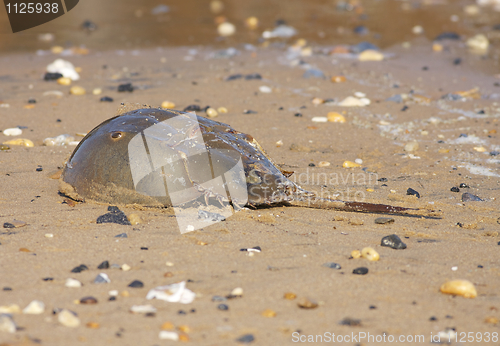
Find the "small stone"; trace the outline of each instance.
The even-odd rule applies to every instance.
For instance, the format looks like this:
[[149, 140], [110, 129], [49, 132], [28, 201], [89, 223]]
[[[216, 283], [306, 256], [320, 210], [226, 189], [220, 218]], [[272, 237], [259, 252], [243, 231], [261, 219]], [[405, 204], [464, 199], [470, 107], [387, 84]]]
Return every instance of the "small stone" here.
[[8, 314], [1, 313], [0, 316], [0, 332], [15, 333], [17, 329], [17, 327], [14, 321], [10, 315]]
[[68, 278], [67, 280], [66, 278], [65, 286], [67, 287], [74, 288], [81, 287], [82, 285], [82, 283], [76, 279]]
[[32, 252], [28, 249], [23, 247], [24, 248], [20, 248], [19, 251], [22, 252]]
[[175, 327], [173, 323], [169, 322], [166, 322], [162, 324], [161, 329], [164, 330], [173, 330]]
[[15, 128], [8, 128], [2, 131], [5, 136], [17, 136], [22, 134], [22, 129], [21, 129], [17, 127]]
[[259, 24], [259, 19], [253, 16], [245, 19], [245, 26], [249, 28], [251, 30], [256, 30]]
[[113, 297], [114, 297], [118, 296], [118, 292], [119, 294], [118, 290], [112, 290], [108, 292], [109, 295]]
[[86, 325], [87, 328], [94, 329], [99, 329], [100, 327], [99, 323], [95, 322], [88, 322]]
[[346, 81], [346, 77], [344, 76], [332, 76], [331, 79], [332, 82], [337, 83], [341, 83]]
[[379, 254], [372, 248], [370, 247], [366, 247], [361, 250], [361, 257], [362, 257], [369, 260], [370, 261], [378, 261], [380, 258]]
[[229, 310], [229, 306], [225, 304], [219, 304], [217, 307], [218, 310], [226, 311]]
[[394, 223], [395, 220], [393, 218], [383, 217], [378, 217], [380, 218], [376, 218], [374, 222], [377, 224], [385, 224]]
[[4, 287], [1, 289], [4, 291], [12, 291], [12, 288], [10, 287], [6, 287], [8, 286]]
[[76, 267], [71, 270], [72, 273], [79, 273], [85, 270], [88, 270], [88, 267], [84, 264], [82, 264]]
[[161, 105], [161, 108], [170, 109], [174, 109], [176, 105], [174, 105], [176, 104], [170, 101], [163, 101]]
[[239, 297], [243, 296], [243, 289], [240, 287], [236, 287], [238, 288], [234, 288], [231, 292], [230, 297]]
[[225, 297], [219, 296], [215, 295], [217, 296], [213, 296], [211, 300], [214, 302], [218, 302], [227, 301], [227, 298]]
[[455, 295], [459, 295], [468, 298], [474, 298], [477, 296], [477, 292], [472, 282], [465, 280], [452, 280], [454, 281], [449, 281], [445, 283], [440, 287], [440, 291], [445, 294]]
[[317, 166], [320, 167], [327, 167], [331, 165], [330, 162], [324, 161], [320, 161]]
[[383, 237], [381, 241], [381, 246], [389, 247], [393, 249], [406, 249], [407, 247], [405, 243], [403, 243], [401, 239], [395, 234], [394, 234]]
[[489, 41], [487, 37], [483, 34], [478, 34], [466, 40], [466, 44], [471, 50], [476, 51], [483, 52], [487, 50], [489, 46]]
[[417, 141], [413, 141], [408, 143], [404, 146], [404, 151], [409, 152], [413, 152], [418, 150], [419, 149], [419, 145]]
[[16, 304], [12, 304], [8, 306], [0, 306], [0, 314], [17, 314], [21, 313], [21, 311], [20, 307]]
[[159, 339], [164, 340], [179, 341], [179, 336], [177, 332], [169, 331], [160, 331], [159, 335]]
[[92, 90], [92, 94], [95, 95], [100, 95], [102, 93], [102, 89], [100, 88], [95, 88]]
[[67, 86], [71, 85], [72, 80], [70, 78], [64, 77], [60, 77], [62, 78], [57, 79], [57, 83], [61, 85]]
[[52, 73], [46, 72], [44, 76], [44, 80], [47, 81], [57, 80], [64, 76], [60, 73]]
[[318, 307], [318, 304], [314, 301], [307, 298], [301, 298], [297, 303], [298, 306], [303, 309], [313, 309]]
[[339, 325], [354, 326], [361, 326], [361, 320], [357, 319], [354, 319], [347, 317], [343, 319], [339, 322]]
[[217, 112], [221, 114], [225, 114], [229, 112], [228, 111], [226, 107], [219, 107], [218, 109], [217, 107]]
[[19, 139], [15, 139], [7, 141], [2, 144], [7, 145], [11, 145], [29, 147], [34, 147], [34, 143], [30, 140], [29, 139], [17, 138]]
[[23, 221], [17, 220], [13, 220], [13, 221], [6, 223], [4, 223], [3, 227], [6, 228], [17, 228], [22, 227], [27, 225], [27, 223]]
[[121, 270], [124, 271], [128, 271], [132, 268], [127, 264], [123, 264], [121, 267]]
[[366, 275], [368, 272], [368, 268], [364, 267], [359, 267], [353, 270], [353, 274], [360, 275]]
[[218, 112], [213, 108], [207, 108], [205, 112], [206, 112], [207, 116], [211, 118], [218, 116]]
[[122, 225], [131, 225], [130, 221], [128, 219], [125, 214], [116, 207], [108, 207], [108, 211], [110, 211], [110, 213], [105, 214], [98, 217], [96, 222], [97, 224], [108, 223], [116, 223]]
[[497, 325], [499, 323], [499, 319], [495, 317], [490, 316], [490, 317], [485, 318], [485, 323], [490, 324]]
[[[326, 117], [313, 117], [312, 120], [314, 122], [321, 122], [323, 123], [328, 121], [328, 118]], [[297, 114], [296, 115], [297, 117]]]
[[70, 88], [70, 94], [75, 95], [83, 95], [87, 92], [86, 91], [83, 87], [78, 86], [74, 86]]
[[344, 107], [363, 107], [369, 104], [370, 104], [370, 100], [366, 98], [359, 98], [351, 96], [348, 96], [348, 97], [341, 101], [338, 105]]
[[276, 317], [276, 312], [271, 309], [267, 309], [265, 310], [260, 314], [264, 317], [271, 318]]
[[340, 264], [333, 262], [329, 262], [325, 263], [321, 266], [329, 268], [334, 269], [340, 270], [341, 268]]
[[254, 341], [255, 339], [253, 335], [251, 334], [246, 334], [236, 339], [236, 342], [243, 343], [250, 343]]
[[384, 55], [380, 52], [376, 50], [368, 49], [369, 50], [365, 50], [358, 55], [358, 60], [361, 61], [380, 61], [384, 60]]
[[345, 123], [346, 121], [345, 117], [342, 115], [336, 112], [330, 112], [327, 114], [327, 118], [328, 122], [341, 123]]
[[97, 299], [91, 296], [86, 297], [82, 298], [81, 298], [79, 302], [81, 304], [86, 304], [91, 305], [96, 304], [98, 303]]
[[145, 313], [143, 314], [151, 313], [155, 313], [157, 310], [154, 306], [150, 305], [135, 305], [130, 308], [130, 310], [131, 312], [136, 313]]
[[107, 274], [103, 273], [101, 273], [94, 279], [94, 283], [98, 284], [105, 283], [109, 283], [111, 282]]
[[458, 192], [456, 193], [460, 192], [460, 189], [458, 187], [455, 186], [451, 188], [450, 191], [453, 192]]
[[144, 286], [143, 282], [142, 282], [138, 280], [135, 280], [129, 284], [128, 287], [137, 288], [143, 288]]
[[66, 309], [62, 309], [58, 314], [58, 322], [67, 327], [71, 327], [72, 328], [77, 327], [80, 325], [80, 321], [78, 317], [72, 312]]
[[115, 235], [115, 238], [128, 238], [127, 234], [125, 233], [121, 233], [117, 235]]
[[351, 161], [344, 161], [342, 166], [344, 167], [342, 168], [352, 168], [361, 167], [361, 165]]
[[462, 194], [462, 198], [461, 198], [463, 202], [480, 202], [484, 201], [484, 200], [475, 195], [467, 192]]
[[460, 40], [460, 36], [457, 33], [453, 32], [444, 32], [440, 34], [434, 39], [434, 41], [449, 40]]
[[420, 193], [415, 190], [411, 188], [408, 188], [406, 192], [406, 195], [413, 195], [417, 197], [418, 198], [420, 198]]
[[112, 102], [114, 101], [113, 98], [106, 96], [100, 98], [100, 102]]
[[260, 86], [259, 89], [260, 92], [263, 93], [272, 93], [272, 89], [268, 86]]
[[110, 265], [109, 266], [109, 261], [105, 260], [107, 261], [104, 261], [98, 265], [97, 269], [109, 269]]
[[23, 314], [42, 314], [44, 311], [45, 310], [45, 306], [43, 302], [37, 300], [33, 300], [27, 307], [22, 310]]
[[124, 84], [120, 84], [117, 89], [118, 92], [133, 92], [134, 88], [131, 83], [126, 83]]
[[8, 145], [4, 144], [0, 144], [0, 151], [10, 150], [11, 149]]
[[202, 110], [200, 106], [198, 105], [192, 104], [194, 105], [189, 105], [186, 107], [185, 107], [183, 111], [186, 112], [195, 112], [200, 111]]
[[284, 299], [290, 300], [294, 300], [297, 297], [296, 294], [295, 294], [291, 292], [288, 292], [284, 294]]
[[361, 252], [358, 250], [355, 250], [351, 251], [351, 255], [350, 253], [351, 258], [356, 259], [361, 258]]
[[225, 37], [231, 36], [235, 34], [236, 30], [236, 28], [234, 24], [227, 22], [226, 22], [219, 24], [219, 26], [217, 27], [217, 31], [220, 36]]
[[481, 146], [482, 147], [474, 147], [473, 149], [478, 152], [486, 152], [486, 148], [485, 148]]

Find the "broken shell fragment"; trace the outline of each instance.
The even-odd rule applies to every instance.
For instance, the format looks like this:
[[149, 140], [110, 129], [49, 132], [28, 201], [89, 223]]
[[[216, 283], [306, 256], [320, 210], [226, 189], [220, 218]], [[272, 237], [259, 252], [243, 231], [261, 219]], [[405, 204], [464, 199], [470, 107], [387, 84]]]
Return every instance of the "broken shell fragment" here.
[[468, 298], [473, 298], [477, 297], [477, 292], [473, 283], [467, 280], [452, 280], [454, 281], [449, 281], [440, 286], [440, 291], [445, 294], [455, 295], [459, 295]]
[[5, 145], [12, 145], [28, 147], [34, 147], [34, 143], [32, 141], [28, 139], [18, 138], [19, 139], [10, 140], [3, 143]]
[[343, 166], [342, 164], [343, 168], [352, 168], [361, 167], [361, 165], [351, 161], [344, 161]]
[[366, 247], [362, 249], [361, 253], [361, 257], [368, 259], [370, 261], [378, 261], [380, 257], [379, 255], [373, 248], [369, 247]]

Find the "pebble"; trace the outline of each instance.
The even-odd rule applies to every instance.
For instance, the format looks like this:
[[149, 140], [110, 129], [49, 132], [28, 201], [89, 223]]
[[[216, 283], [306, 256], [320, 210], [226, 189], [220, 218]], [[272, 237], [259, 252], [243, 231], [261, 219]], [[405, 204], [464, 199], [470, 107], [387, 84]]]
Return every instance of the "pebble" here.
[[76, 267], [71, 270], [72, 273], [79, 273], [85, 270], [88, 270], [88, 267], [84, 264], [82, 264]]
[[482, 147], [474, 147], [473, 149], [478, 152], [486, 152], [486, 148], [485, 148], [481, 146]]
[[460, 192], [460, 189], [458, 187], [455, 186], [451, 188], [450, 191], [453, 192], [458, 192], [456, 193]]
[[361, 165], [351, 161], [344, 161], [342, 167], [345, 168], [352, 168], [361, 167]]
[[401, 239], [395, 234], [394, 234], [383, 237], [381, 241], [381, 246], [389, 247], [393, 249], [406, 249], [407, 247], [405, 243], [403, 243]]
[[5, 228], [17, 228], [22, 227], [27, 225], [27, 223], [23, 221], [16, 220], [12, 220], [14, 221], [4, 223], [3, 226]]
[[159, 339], [164, 340], [179, 341], [179, 336], [177, 332], [169, 331], [160, 331], [159, 335]]
[[327, 118], [328, 122], [340, 123], [344, 123], [346, 122], [346, 118], [341, 114], [336, 112], [330, 112], [327, 114]]
[[404, 147], [404, 151], [409, 152], [413, 152], [418, 150], [419, 149], [419, 145], [417, 141], [410, 141], [412, 142], [408, 142]]
[[131, 312], [136, 313], [155, 313], [157, 310], [154, 306], [150, 305], [133, 305], [130, 309]]
[[0, 144], [0, 150], [9, 150], [10, 148], [9, 146], [4, 144]]
[[406, 192], [406, 195], [413, 195], [417, 197], [418, 198], [420, 198], [420, 196], [419, 192], [411, 188], [408, 188]]
[[60, 73], [54, 73], [47, 72], [44, 76], [44, 80], [47, 81], [57, 80], [63, 77], [64, 76]]
[[106, 96], [100, 98], [100, 102], [113, 102], [114, 100], [113, 98]]
[[245, 26], [249, 28], [251, 30], [256, 30], [259, 24], [259, 19], [253, 16], [245, 19]]
[[368, 268], [364, 267], [359, 267], [353, 270], [353, 274], [362, 275], [366, 275], [368, 272]]
[[256, 246], [252, 248], [244, 248], [240, 249], [240, 251], [255, 252], [261, 252], [262, 250], [260, 246]]
[[138, 214], [130, 214], [128, 217], [128, 219], [132, 226], [133, 225], [137, 225], [143, 222], [142, 221], [142, 220]]
[[219, 107], [218, 109], [217, 107], [217, 112], [221, 114], [225, 114], [228, 113], [228, 109], [225, 107]]
[[98, 217], [96, 222], [97, 224], [108, 223], [116, 223], [122, 225], [132, 225], [126, 216], [126, 215], [115, 206], [109, 206], [108, 209], [109, 213], [107, 213]]
[[61, 85], [67, 86], [71, 85], [72, 81], [70, 78], [66, 77], [62, 77], [58, 79], [57, 78], [57, 83]]
[[313, 309], [318, 307], [318, 304], [314, 301], [307, 298], [301, 298], [297, 303], [298, 306], [303, 309]]
[[217, 31], [220, 36], [226, 37], [234, 35], [236, 31], [236, 28], [234, 24], [228, 22], [224, 22], [224, 23], [219, 24], [217, 28]]
[[260, 92], [263, 93], [272, 93], [272, 89], [268, 86], [260, 86], [259, 89]]
[[217, 307], [218, 310], [226, 311], [229, 310], [229, 306], [225, 304], [219, 304]]
[[477, 201], [479, 202], [484, 201], [484, 200], [475, 195], [474, 195], [470, 193], [466, 192], [467, 193], [463, 193], [461, 198], [463, 202], [468, 202]]
[[348, 96], [348, 97], [341, 101], [338, 105], [344, 107], [363, 107], [370, 104], [370, 100], [366, 98], [359, 98], [351, 96]]
[[142, 282], [138, 280], [135, 280], [131, 282], [128, 286], [128, 287], [137, 288], [143, 288], [144, 286], [143, 282]]
[[127, 264], [123, 264], [121, 267], [121, 270], [124, 271], [128, 271], [132, 268]]
[[96, 329], [100, 328], [100, 327], [99, 323], [95, 322], [88, 322], [86, 325], [86, 327], [92, 329]]
[[309, 78], [326, 78], [325, 74], [320, 70], [319, 69], [311, 68], [309, 69], [308, 69], [304, 72], [303, 77], [304, 78], [308, 79]]
[[164, 101], [161, 103], [161, 107], [167, 109], [174, 109], [176, 105], [174, 105], [176, 104], [170, 101]]
[[14, 321], [10, 315], [8, 314], [1, 313], [0, 316], [0, 332], [2, 332], [15, 333], [17, 329], [16, 325]]
[[88, 297], [81, 298], [79, 302], [80, 304], [84, 304], [91, 305], [96, 304], [98, 303], [97, 299], [91, 296], [86, 296]]
[[327, 167], [331, 165], [331, 163], [326, 161], [320, 161], [317, 166], [320, 167]]
[[60, 146], [69, 145], [73, 142], [75, 141], [74, 137], [69, 135], [70, 134], [63, 134], [56, 137], [53, 137], [45, 138], [43, 142], [43, 145], [48, 146]]
[[477, 297], [477, 293], [476, 289], [473, 284], [473, 283], [467, 280], [452, 280], [454, 281], [449, 281], [440, 286], [440, 291], [445, 294], [455, 295], [459, 295], [468, 298], [473, 298]]
[[[71, 62], [61, 59], [56, 59], [55, 61], [47, 66], [46, 71], [52, 74], [61, 74], [63, 78], [64, 77], [69, 78], [74, 81], [81, 79], [79, 75], [76, 71], [76, 70], [74, 66]], [[47, 73], [45, 76], [47, 77]]]
[[385, 224], [394, 223], [395, 220], [393, 218], [383, 217], [378, 217], [380, 218], [376, 218], [374, 222], [377, 224]]
[[121, 233], [117, 235], [115, 235], [115, 238], [128, 238], [127, 233]]
[[265, 310], [260, 314], [264, 317], [271, 318], [276, 317], [276, 315], [277, 315], [275, 311], [271, 309], [267, 309]]
[[131, 83], [126, 83], [124, 84], [120, 84], [117, 89], [118, 92], [133, 92], [134, 88]]
[[92, 90], [92, 94], [95, 95], [100, 95], [102, 93], [102, 89], [100, 88], [95, 88]]
[[65, 285], [66, 287], [75, 288], [83, 286], [81, 282], [77, 280], [72, 278], [68, 278], [69, 279], [66, 279]]
[[0, 314], [17, 314], [21, 313], [21, 311], [20, 307], [16, 304], [12, 304], [8, 306], [0, 306]]
[[332, 76], [331, 79], [332, 82], [337, 83], [341, 83], [346, 81], [346, 77], [344, 76]]
[[329, 262], [325, 263], [321, 266], [329, 268], [334, 269], [340, 270], [341, 269], [341, 265], [337, 263], [333, 262]]
[[30, 302], [27, 307], [22, 310], [23, 314], [41, 314], [44, 312], [45, 308], [45, 306], [43, 302], [36, 300], [32, 300], [34, 301]]
[[278, 38], [289, 38], [297, 34], [297, 33], [296, 29], [290, 26], [282, 24], [282, 25], [277, 26], [276, 28], [271, 31], [264, 31], [262, 35], [263, 39]]
[[351, 52], [357, 54], [367, 50], [378, 50], [378, 47], [375, 45], [371, 43], [367, 42], [362, 42], [360, 43], [350, 47]]
[[325, 123], [329, 120], [328, 119], [327, 117], [313, 117], [312, 120], [314, 122], [318, 122]]
[[361, 320], [357, 319], [354, 319], [352, 318], [347, 317], [343, 319], [337, 324], [341, 325], [352, 326], [361, 326]]
[[253, 335], [251, 334], [246, 334], [236, 339], [236, 342], [243, 343], [250, 343], [254, 341], [255, 339]]
[[434, 39], [434, 41], [449, 40], [460, 40], [460, 36], [457, 33], [453, 32], [444, 32], [440, 34]]
[[243, 289], [240, 287], [238, 287], [233, 289], [228, 297], [228, 298], [241, 297], [243, 296]]
[[5, 136], [17, 136], [22, 134], [22, 129], [21, 129], [17, 127], [15, 128], [8, 128], [2, 131]]
[[58, 314], [58, 322], [67, 327], [73, 327], [71, 328], [77, 327], [80, 325], [80, 321], [78, 317], [72, 312], [66, 309], [62, 309]]
[[103, 273], [101, 273], [94, 279], [94, 283], [98, 284], [103, 283], [109, 283], [111, 282], [107, 274]]
[[109, 266], [109, 261], [105, 260], [107, 261], [104, 261], [98, 265], [97, 269], [109, 269], [110, 265]]
[[351, 255], [350, 253], [351, 258], [356, 259], [361, 257], [361, 252], [358, 250], [355, 250], [351, 251]]
[[369, 247], [366, 247], [361, 250], [361, 256], [364, 258], [369, 260], [370, 261], [378, 261], [380, 258], [379, 254], [373, 248]]
[[468, 39], [466, 42], [467, 47], [471, 49], [476, 51], [483, 52], [487, 50], [489, 46], [489, 41], [487, 37], [483, 34], [478, 34]]
[[412, 28], [412, 33], [416, 35], [419, 35], [423, 33], [424, 31], [423, 27], [419, 25], [417, 25]]
[[211, 118], [218, 116], [218, 111], [213, 108], [209, 108], [211, 107], [207, 108], [205, 112], [206, 112], [207, 116]]
[[227, 301], [227, 298], [225, 297], [219, 296], [215, 295], [217, 296], [213, 296], [211, 300], [214, 302], [218, 302]]
[[365, 50], [358, 55], [358, 60], [361, 61], [380, 61], [384, 60], [384, 55], [380, 52], [376, 50], [368, 49], [369, 50]]
[[290, 300], [294, 300], [297, 297], [296, 294], [295, 294], [291, 292], [288, 292], [284, 294], [284, 299]]
[[29, 139], [17, 138], [19, 139], [15, 139], [7, 141], [2, 144], [7, 145], [12, 145], [28, 147], [34, 147], [34, 143], [30, 140]]
[[70, 88], [70, 94], [75, 95], [83, 95], [87, 92], [86, 91], [83, 87], [79, 86], [74, 86]]

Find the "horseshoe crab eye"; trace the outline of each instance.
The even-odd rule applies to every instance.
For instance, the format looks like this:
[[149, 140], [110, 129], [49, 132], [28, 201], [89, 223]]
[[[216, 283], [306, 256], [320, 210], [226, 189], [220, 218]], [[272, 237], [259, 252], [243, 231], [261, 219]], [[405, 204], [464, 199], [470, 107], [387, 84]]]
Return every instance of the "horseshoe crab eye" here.
[[111, 134], [111, 138], [116, 139], [118, 139], [122, 137], [122, 133], [120, 132], [114, 132]]

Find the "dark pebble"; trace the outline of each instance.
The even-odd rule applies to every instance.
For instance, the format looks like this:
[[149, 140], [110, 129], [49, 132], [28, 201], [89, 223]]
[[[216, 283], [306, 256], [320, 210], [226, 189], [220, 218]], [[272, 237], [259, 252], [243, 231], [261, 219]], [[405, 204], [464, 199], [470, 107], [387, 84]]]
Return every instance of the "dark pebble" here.
[[44, 76], [44, 80], [47, 81], [57, 80], [58, 79], [63, 77], [64, 76], [60, 73], [51, 73], [47, 72]]
[[379, 182], [387, 182], [388, 180], [388, 179], [383, 177], [383, 178], [378, 179]]
[[189, 105], [186, 107], [185, 107], [183, 111], [186, 112], [200, 111], [202, 110], [200, 106], [198, 105], [192, 104], [194, 105]]
[[458, 58], [454, 59], [453, 63], [454, 65], [458, 65], [461, 64], [462, 60], [461, 58]]
[[481, 269], [483, 268], [485, 268], [481, 265], [476, 266]]
[[423, 69], [422, 70], [426, 71], [430, 69], [426, 66], [425, 66], [421, 68]]
[[140, 250], [148, 250], [148, 247], [141, 247]]
[[144, 286], [143, 282], [142, 282], [138, 280], [135, 280], [129, 284], [128, 287], [136, 288], [140, 288], [144, 287]]
[[36, 104], [37, 101], [35, 101], [37, 100], [32, 98], [28, 100], [28, 104]]
[[218, 295], [214, 296], [213, 296], [211, 300], [214, 302], [220, 302], [227, 301], [227, 298], [226, 298], [222, 296], [216, 296]]
[[467, 184], [463, 183], [462, 183], [458, 186], [461, 188], [469, 188], [469, 186]]
[[401, 111], [405, 111], [409, 109], [409, 107], [405, 105], [401, 110]]
[[4, 228], [15, 228], [15, 225], [7, 222], [6, 221], [3, 225]]
[[383, 237], [381, 241], [381, 246], [389, 247], [393, 249], [406, 249], [407, 245], [404, 243], [402, 241], [396, 234], [394, 234]]
[[12, 288], [10, 287], [3, 287], [3, 291], [12, 291]]
[[236, 339], [237, 342], [242, 343], [250, 343], [254, 341], [255, 339], [253, 335], [251, 334], [246, 334]]
[[42, 167], [38, 167], [37, 166], [36, 171], [39, 172], [43, 171], [43, 168]]
[[125, 83], [127, 84], [122, 84], [118, 86], [118, 92], [131, 92], [135, 89], [134, 88], [131, 83]]
[[369, 308], [371, 310], [377, 309], [377, 307], [373, 305], [370, 305]]
[[[81, 24], [81, 28], [87, 31], [92, 32], [90, 31], [95, 31], [97, 29], [97, 25], [93, 22], [89, 20], [86, 20]], [[68, 10], [69, 12], [69, 9]]]
[[434, 41], [447, 40], [459, 40], [460, 38], [460, 37], [457, 33], [453, 32], [444, 32], [440, 34], [434, 39]]
[[476, 113], [479, 114], [485, 114], [485, 111], [484, 110], [480, 110]]
[[109, 297], [108, 301], [116, 301], [117, 297], [116, 296], [113, 296]]
[[420, 196], [419, 192], [418, 192], [415, 190], [411, 188], [408, 188], [406, 194], [409, 195], [414, 195], [418, 198], [420, 198]]
[[144, 315], [146, 317], [155, 317], [156, 315], [157, 314], [153, 312], [149, 312]]
[[455, 101], [462, 100], [463, 97], [461, 95], [450, 93], [446, 94], [441, 97], [443, 100]]
[[369, 268], [363, 267], [359, 267], [353, 270], [353, 274], [362, 275], [363, 275], [367, 274], [369, 270], [367, 269]]
[[354, 28], [353, 31], [355, 34], [362, 35], [367, 35], [369, 33], [369, 29], [366, 27], [361, 25]]
[[249, 74], [245, 76], [245, 79], [248, 80], [261, 80], [262, 78], [262, 76], [258, 73], [251, 73], [253, 74]]
[[352, 326], [361, 326], [361, 320], [357, 319], [354, 319], [347, 317], [343, 319], [337, 324], [341, 325]]
[[96, 222], [97, 224], [108, 223], [115, 223], [123, 225], [131, 225], [131, 224], [125, 214], [121, 211], [115, 206], [109, 206], [108, 209], [109, 213], [102, 215], [98, 217]]
[[51, 277], [45, 277], [47, 278], [42, 278], [43, 281], [52, 281], [55, 279]]
[[97, 268], [100, 269], [109, 269], [110, 265], [109, 266], [109, 261], [105, 260], [107, 261], [104, 261], [100, 264], [99, 264]]
[[485, 201], [483, 200], [477, 196], [467, 192], [462, 194], [462, 200], [463, 202], [476, 201]]
[[100, 102], [112, 102], [114, 101], [113, 98], [106, 96], [100, 98]]
[[392, 218], [384, 217], [380, 217], [378, 218], [377, 218], [373, 221], [377, 224], [385, 224], [394, 223], [395, 220]]
[[333, 269], [337, 269], [340, 270], [341, 268], [340, 264], [333, 262], [326, 262], [328, 263], [324, 263], [322, 266]]
[[294, 116], [297, 117], [302, 117], [302, 113], [295, 113]]
[[96, 304], [98, 303], [97, 299], [91, 296], [87, 296], [89, 297], [85, 297], [81, 299], [80, 300], [80, 304], [89, 304], [87, 305]]
[[496, 156], [500, 155], [500, 152], [498, 151], [491, 151], [490, 154], [490, 156]]
[[309, 163], [308, 167], [309, 166], [310, 167], [314, 167], [317, 166], [313, 163]]
[[437, 321], [437, 318], [434, 316], [433, 316], [429, 318], [429, 321]]
[[241, 74], [234, 74], [229, 76], [224, 80], [229, 81], [240, 79], [243, 78], [243, 75]]
[[123, 233], [116, 235], [115, 238], [128, 238], [127, 234], [126, 233]]
[[183, 310], [179, 310], [178, 313], [180, 315], [186, 315], [187, 313], [187, 312]]
[[452, 192], [458, 192], [456, 193], [460, 192], [460, 189], [457, 187], [453, 187], [449, 190]]
[[244, 110], [243, 114], [257, 114], [257, 112], [252, 110]]
[[229, 306], [225, 304], [219, 304], [217, 307], [217, 309], [224, 311], [225, 311], [229, 310]]
[[71, 270], [72, 273], [79, 273], [85, 270], [88, 270], [88, 267], [86, 265], [82, 264], [76, 267]]
[[463, 133], [461, 133], [458, 138], [466, 138], [469, 136], [467, 134]]

